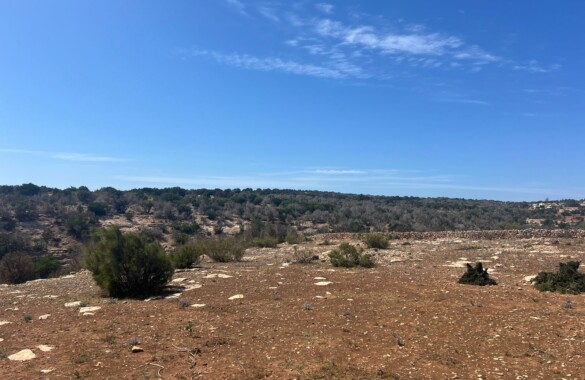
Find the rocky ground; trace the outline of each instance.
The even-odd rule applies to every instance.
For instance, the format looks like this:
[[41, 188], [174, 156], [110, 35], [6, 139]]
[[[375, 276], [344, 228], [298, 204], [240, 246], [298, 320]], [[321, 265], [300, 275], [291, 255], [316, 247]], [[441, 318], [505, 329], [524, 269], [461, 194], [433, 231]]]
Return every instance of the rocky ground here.
[[[322, 260], [303, 265], [292, 263], [293, 247], [285, 245], [276, 249], [252, 249], [240, 263], [217, 264], [205, 261], [200, 268], [176, 273], [172, 285], [164, 298], [146, 300], [117, 300], [102, 298], [87, 271], [56, 279], [40, 280], [14, 286], [0, 286], [0, 379], [11, 379], [319, 379], [585, 379], [585, 296], [539, 293], [525, 279], [543, 270], [553, 271], [560, 261], [585, 258], [585, 244], [582, 238], [547, 237], [485, 238], [467, 235], [393, 240], [389, 249], [374, 252], [380, 265], [372, 269], [334, 269], [325, 258], [328, 251], [351, 236], [333, 235], [297, 247], [320, 256]], [[483, 261], [499, 284], [490, 288], [457, 284], [467, 262]]]

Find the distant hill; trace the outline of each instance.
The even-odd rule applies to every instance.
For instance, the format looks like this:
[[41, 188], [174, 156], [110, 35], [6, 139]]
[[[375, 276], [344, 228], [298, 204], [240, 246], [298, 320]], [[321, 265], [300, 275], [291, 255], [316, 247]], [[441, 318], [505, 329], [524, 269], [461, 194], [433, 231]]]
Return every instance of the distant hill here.
[[93, 228], [110, 224], [120, 225], [123, 229], [136, 231], [169, 247], [194, 239], [221, 234], [236, 234], [245, 229], [264, 228], [281, 235], [293, 231], [307, 235], [320, 232], [353, 232], [382, 231], [386, 232], [427, 231], [493, 230], [535, 228], [580, 228], [584, 227], [585, 202], [573, 200], [534, 203], [442, 198], [430, 198], [344, 194], [329, 192], [267, 189], [208, 189], [188, 190], [176, 187], [163, 189], [145, 188], [122, 191], [109, 187], [91, 191], [86, 187], [58, 189], [30, 184], [17, 186], [0, 186], [0, 257], [11, 251], [21, 250], [34, 253], [61, 252], [74, 250], [88, 239]]

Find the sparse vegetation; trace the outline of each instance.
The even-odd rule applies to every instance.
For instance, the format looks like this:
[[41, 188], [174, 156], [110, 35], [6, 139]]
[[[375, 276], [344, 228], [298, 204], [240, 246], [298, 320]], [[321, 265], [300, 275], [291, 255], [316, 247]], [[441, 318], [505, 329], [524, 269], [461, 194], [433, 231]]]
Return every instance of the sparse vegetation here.
[[369, 233], [365, 235], [364, 240], [365, 244], [370, 248], [380, 249], [384, 249], [388, 248], [389, 244], [388, 238], [382, 234], [378, 233]]
[[173, 267], [170, 261], [166, 256], [162, 247], [157, 243], [147, 243], [138, 235], [131, 233], [124, 234], [116, 227], [110, 227], [97, 231], [89, 248], [85, 264], [92, 273], [94, 280], [107, 295], [113, 297], [141, 297], [160, 291], [170, 279], [173, 273]]
[[481, 286], [492, 285], [497, 285], [497, 282], [489, 277], [487, 268], [484, 269], [482, 262], [477, 262], [474, 268], [471, 264], [466, 264], [466, 271], [458, 281], [460, 284], [464, 284]]
[[338, 248], [334, 250], [329, 254], [330, 260], [333, 266], [338, 267], [354, 267], [358, 266], [367, 267], [373, 267], [375, 264], [371, 255], [367, 254], [364, 254], [357, 248], [355, 246], [348, 243], [342, 243]]
[[62, 267], [60, 262], [53, 256], [47, 255], [43, 256], [34, 262], [35, 269], [37, 273], [40, 278], [47, 278], [58, 273]]
[[306, 247], [295, 247], [297, 246], [293, 247], [293, 258], [294, 262], [301, 264], [306, 264], [310, 263], [315, 260], [318, 259], [318, 255], [315, 255], [311, 250]]
[[264, 248], [273, 248], [277, 246], [278, 244], [278, 239], [275, 237], [269, 236], [265, 236], [267, 237], [258, 238], [254, 238], [252, 241], [253, 245], [257, 247]]
[[547, 291], [571, 294], [577, 294], [585, 292], [585, 274], [579, 272], [578, 269], [581, 263], [573, 260], [565, 263], [559, 263], [559, 267], [558, 272], [540, 272], [532, 281], [537, 289], [541, 291]]

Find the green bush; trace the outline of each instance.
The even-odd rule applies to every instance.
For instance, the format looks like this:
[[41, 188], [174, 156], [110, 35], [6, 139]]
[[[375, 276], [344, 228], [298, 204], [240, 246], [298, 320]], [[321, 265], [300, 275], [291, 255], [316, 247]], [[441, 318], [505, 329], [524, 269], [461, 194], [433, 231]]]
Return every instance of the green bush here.
[[478, 262], [474, 267], [469, 264], [466, 264], [467, 270], [458, 281], [461, 284], [465, 284], [482, 286], [491, 285], [496, 285], [497, 283], [496, 281], [490, 278], [487, 269], [488, 268], [484, 269], [482, 263]]
[[211, 239], [204, 242], [205, 246], [205, 254], [213, 260], [217, 262], [225, 262], [240, 261], [244, 255], [246, 247], [243, 241], [236, 238], [231, 237], [229, 238]]
[[36, 278], [36, 271], [31, 257], [21, 252], [11, 252], [4, 256], [0, 262], [0, 282], [12, 284], [17, 284], [32, 280]]
[[267, 237], [259, 238], [254, 238], [252, 241], [253, 245], [257, 247], [264, 248], [273, 248], [277, 246], [278, 244], [278, 239], [275, 237], [269, 236], [265, 236]]
[[142, 297], [158, 292], [165, 286], [172, 276], [174, 268], [159, 243], [147, 243], [141, 236], [131, 233], [124, 234], [116, 227], [110, 227], [96, 231], [92, 243], [89, 247], [85, 263], [85, 267], [92, 272], [93, 278], [106, 295], [112, 297]]
[[384, 249], [388, 248], [389, 244], [388, 239], [383, 234], [375, 233], [369, 233], [365, 235], [364, 241], [365, 243], [369, 248]]
[[572, 261], [565, 263], [559, 263], [559, 269], [557, 273], [549, 272], [540, 272], [532, 281], [538, 290], [573, 294], [578, 294], [585, 291], [585, 274], [577, 272], [581, 262]]
[[201, 257], [205, 252], [205, 248], [204, 244], [200, 243], [196, 243], [194, 244], [184, 245], [171, 253], [170, 258], [173, 264], [176, 269], [183, 269], [190, 268], [194, 265], [199, 263]]
[[43, 256], [35, 262], [34, 261], [34, 266], [37, 273], [40, 278], [47, 278], [56, 273], [61, 269], [61, 263], [53, 256], [47, 255]]
[[64, 223], [68, 233], [72, 236], [78, 240], [85, 240], [89, 237], [91, 228], [87, 215], [83, 214], [72, 214], [66, 218]]
[[342, 243], [338, 248], [329, 253], [329, 257], [331, 262], [333, 266], [338, 267], [354, 267], [358, 266], [367, 267], [373, 267], [375, 264], [371, 255], [367, 254], [364, 254], [353, 245], [346, 243]]

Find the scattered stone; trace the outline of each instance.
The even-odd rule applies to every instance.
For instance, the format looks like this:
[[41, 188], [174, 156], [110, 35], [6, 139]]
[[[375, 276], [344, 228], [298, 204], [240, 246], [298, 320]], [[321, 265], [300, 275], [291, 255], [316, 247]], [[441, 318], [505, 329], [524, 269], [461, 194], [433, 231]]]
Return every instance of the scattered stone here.
[[9, 360], [16, 361], [27, 361], [36, 358], [36, 355], [29, 349], [25, 349], [9, 356], [8, 357]]
[[47, 298], [52, 299], [58, 298], [58, 295], [46, 295], [44, 296], [43, 297], [43, 298]]
[[13, 322], [8, 321], [4, 320], [1, 320], [0, 322], [0, 326], [13, 323]]
[[57, 369], [53, 368], [48, 368], [50, 369], [42, 369], [40, 372], [44, 374], [47, 374], [55, 371]]
[[320, 286], [324, 286], [332, 284], [334, 282], [328, 281], [322, 281], [315, 283], [315, 285]]
[[95, 315], [95, 314], [91, 312], [87, 312], [82, 314], [84, 316], [91, 316]]
[[188, 279], [183, 277], [179, 277], [174, 279], [170, 282], [175, 283], [179, 283], [183, 282], [187, 280]]
[[80, 307], [79, 310], [80, 313], [91, 313], [95, 311], [99, 310], [102, 308], [99, 306], [91, 306], [89, 307]]
[[52, 314], [43, 314], [45, 315], [41, 315], [37, 318], [40, 320], [44, 320], [48, 319], [51, 315]]
[[42, 351], [44, 352], [48, 352], [54, 349], [54, 347], [53, 346], [45, 345], [38, 345], [37, 348]]
[[186, 286], [185, 291], [189, 291], [192, 290], [202, 288], [202, 285], [200, 284], [192, 284], [194, 285], [190, 285]]
[[131, 347], [131, 352], [134, 353], [139, 353], [144, 351], [140, 346], [136, 345], [135, 345]]
[[524, 277], [524, 281], [529, 282], [531, 282], [535, 277], [536, 279], [537, 275], [532, 275]]
[[145, 302], [149, 302], [154, 300], [158, 300], [164, 298], [161, 296], [154, 296], [149, 298], [148, 298], [143, 301]]
[[0, 338], [0, 342], [4, 341], [4, 339], [2, 338]]
[[164, 298], [167, 299], [173, 299], [178, 298], [183, 294], [181, 293], [175, 293], [171, 295], [170, 295]]
[[196, 308], [201, 308], [206, 306], [206, 304], [194, 304], [190, 306]]
[[243, 299], [245, 297], [241, 294], [239, 294], [229, 297], [229, 300]]
[[80, 307], [81, 305], [81, 301], [77, 301], [73, 302], [65, 303], [65, 307]]
[[326, 280], [326, 278], [324, 277], [314, 277], [314, 280]]

